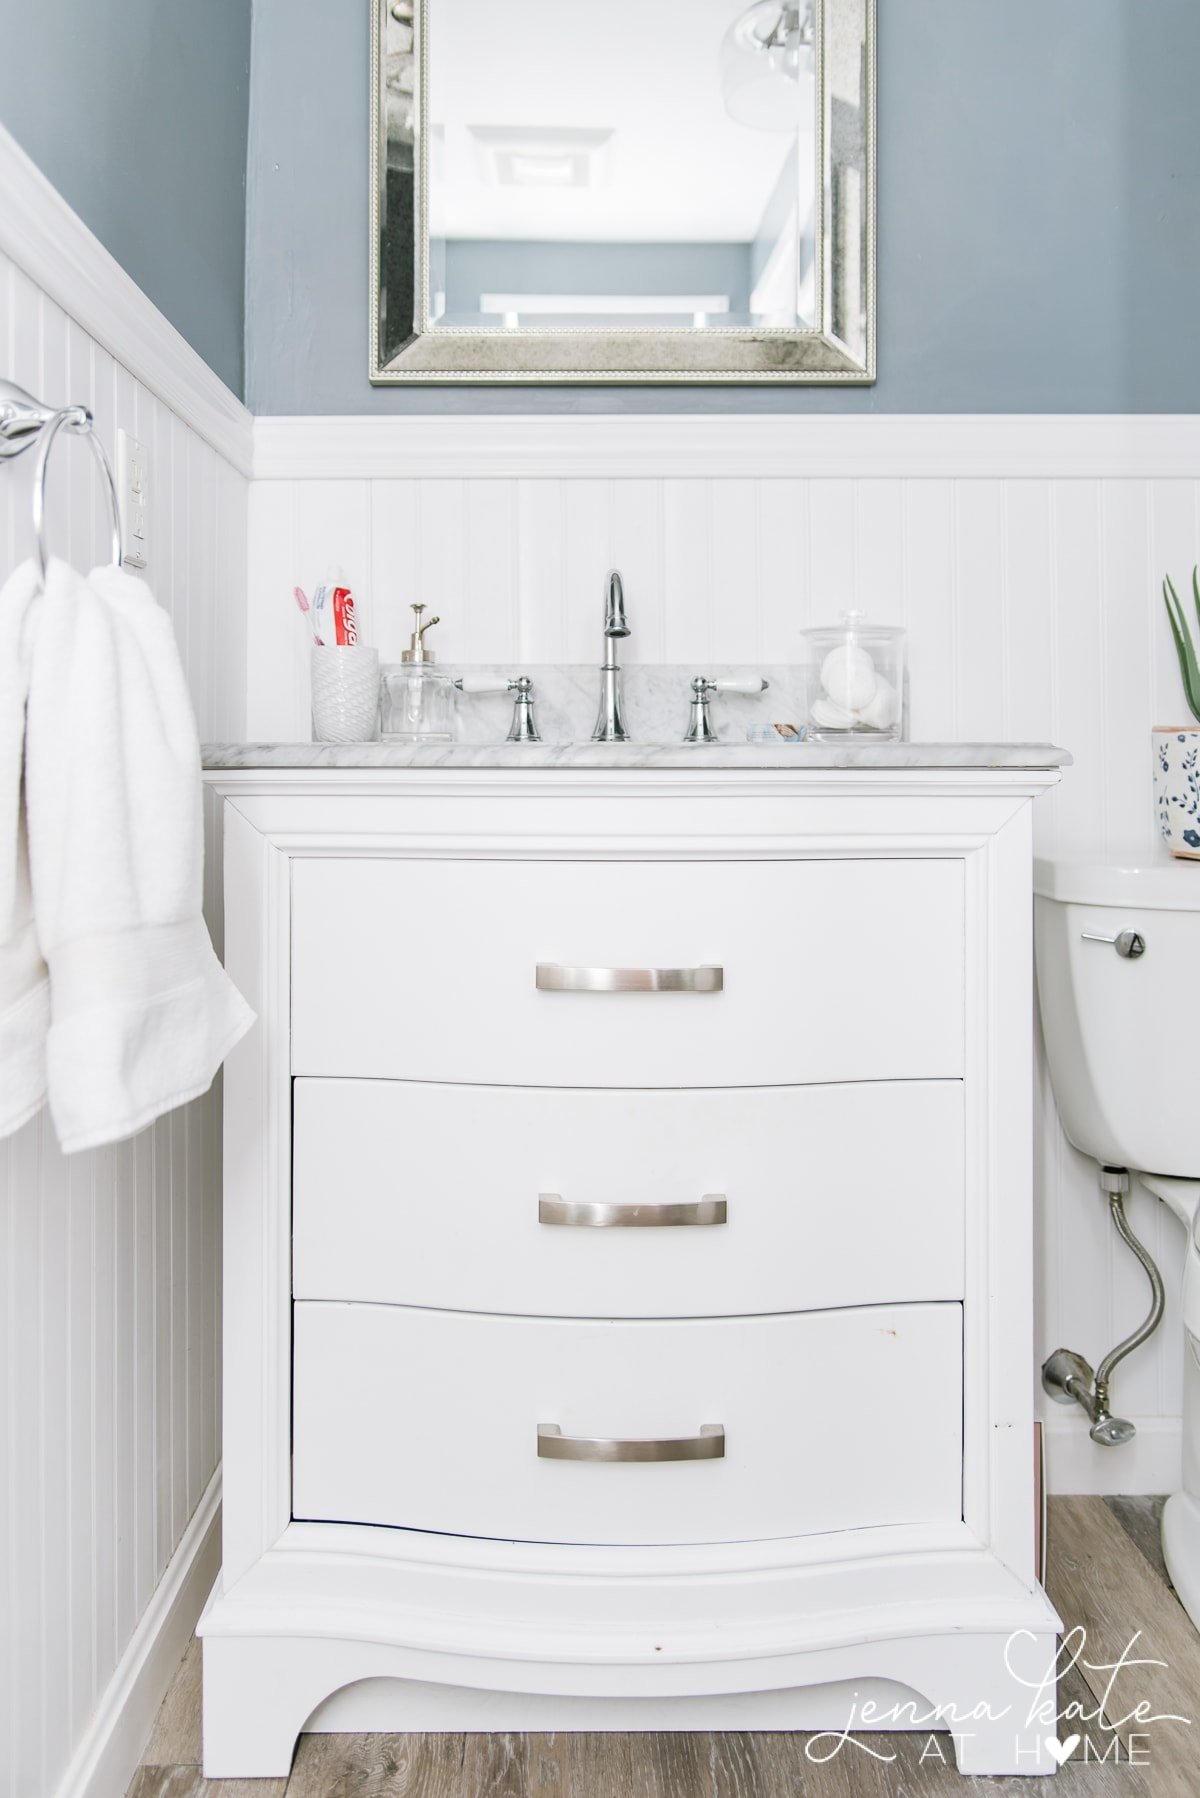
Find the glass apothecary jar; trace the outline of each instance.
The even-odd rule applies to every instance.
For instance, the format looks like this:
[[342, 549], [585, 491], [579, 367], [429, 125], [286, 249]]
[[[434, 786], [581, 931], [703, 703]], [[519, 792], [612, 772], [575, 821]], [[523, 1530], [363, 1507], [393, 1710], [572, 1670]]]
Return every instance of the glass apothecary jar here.
[[907, 735], [906, 672], [907, 633], [903, 628], [872, 624], [863, 611], [843, 612], [840, 624], [804, 630], [806, 715], [809, 738], [824, 741], [867, 740], [903, 740]]

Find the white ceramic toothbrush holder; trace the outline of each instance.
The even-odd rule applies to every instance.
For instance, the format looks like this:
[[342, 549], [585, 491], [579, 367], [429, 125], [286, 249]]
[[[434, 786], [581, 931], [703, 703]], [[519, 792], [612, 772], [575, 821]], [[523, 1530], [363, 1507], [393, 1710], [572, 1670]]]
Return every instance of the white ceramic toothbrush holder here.
[[311, 651], [311, 680], [313, 736], [315, 741], [333, 743], [356, 743], [374, 740], [378, 733], [380, 680], [379, 653], [375, 647], [353, 646], [312, 646]]

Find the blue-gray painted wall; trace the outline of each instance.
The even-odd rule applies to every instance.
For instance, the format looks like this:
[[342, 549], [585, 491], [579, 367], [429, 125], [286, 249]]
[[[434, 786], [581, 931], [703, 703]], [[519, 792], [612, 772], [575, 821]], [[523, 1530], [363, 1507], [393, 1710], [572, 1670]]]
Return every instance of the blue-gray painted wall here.
[[879, 0], [879, 379], [867, 389], [372, 389], [367, 382], [368, 25], [366, 0], [254, 0], [247, 263], [247, 387], [250, 406], [264, 413], [623, 411], [1200, 411], [1200, 0]]
[[[238, 393], [242, 392], [245, 325], [245, 211], [251, 0], [0, 0], [0, 120], [115, 258], [219, 375]], [[365, 43], [365, 4], [328, 9], [356, 19]]]

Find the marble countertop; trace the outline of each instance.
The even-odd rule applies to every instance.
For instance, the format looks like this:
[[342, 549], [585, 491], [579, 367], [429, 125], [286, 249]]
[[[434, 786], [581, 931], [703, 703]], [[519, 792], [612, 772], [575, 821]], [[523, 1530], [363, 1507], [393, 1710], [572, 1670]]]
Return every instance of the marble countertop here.
[[339, 745], [318, 743], [257, 743], [205, 744], [201, 751], [206, 771], [280, 769], [582, 769], [811, 770], [950, 769], [1043, 770], [1068, 766], [1072, 757], [1053, 745], [1021, 743], [904, 743], [789, 744], [720, 743], [707, 746], [629, 743], [619, 744], [411, 744], [384, 742]]

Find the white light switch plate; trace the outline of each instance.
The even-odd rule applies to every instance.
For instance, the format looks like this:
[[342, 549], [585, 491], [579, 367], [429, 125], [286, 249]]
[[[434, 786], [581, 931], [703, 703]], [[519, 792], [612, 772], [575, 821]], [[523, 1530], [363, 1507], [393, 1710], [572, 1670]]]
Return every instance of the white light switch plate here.
[[122, 532], [123, 563], [133, 568], [144, 569], [149, 562], [149, 473], [146, 455], [139, 441], [120, 428], [117, 434], [118, 466], [118, 487]]

